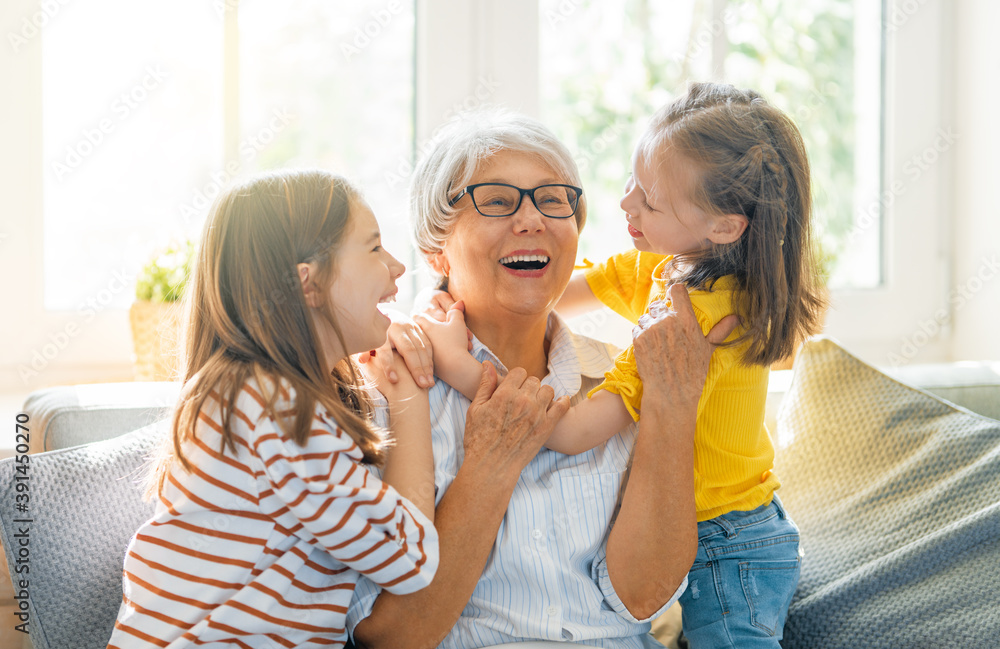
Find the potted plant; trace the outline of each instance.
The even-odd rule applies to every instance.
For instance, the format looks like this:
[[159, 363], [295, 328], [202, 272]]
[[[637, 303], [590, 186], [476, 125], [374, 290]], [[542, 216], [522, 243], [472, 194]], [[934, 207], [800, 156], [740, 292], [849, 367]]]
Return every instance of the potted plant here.
[[187, 241], [180, 243], [174, 243], [158, 253], [138, 272], [136, 288], [136, 299], [129, 312], [135, 352], [135, 380], [140, 381], [178, 380], [179, 376], [181, 352], [181, 300], [190, 271], [194, 250], [193, 242]]

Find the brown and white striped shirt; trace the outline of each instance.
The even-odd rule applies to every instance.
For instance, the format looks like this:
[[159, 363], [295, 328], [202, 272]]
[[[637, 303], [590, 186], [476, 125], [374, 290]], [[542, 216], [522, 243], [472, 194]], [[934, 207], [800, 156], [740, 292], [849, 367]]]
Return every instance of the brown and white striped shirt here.
[[[238, 454], [222, 453], [219, 400], [205, 402], [194, 437], [183, 449], [195, 469], [189, 474], [175, 461], [168, 474], [154, 517], [139, 529], [129, 545], [124, 564], [122, 604], [108, 648], [191, 647], [293, 648], [342, 646], [346, 640], [345, 615], [358, 580], [363, 576], [393, 593], [410, 593], [430, 584], [438, 563], [438, 538], [432, 523], [410, 502], [359, 464], [363, 453], [318, 404], [306, 446], [292, 442], [265, 410], [259, 386], [251, 380], [240, 391], [231, 419]], [[290, 414], [294, 396], [284, 387], [275, 409], [281, 417]]]

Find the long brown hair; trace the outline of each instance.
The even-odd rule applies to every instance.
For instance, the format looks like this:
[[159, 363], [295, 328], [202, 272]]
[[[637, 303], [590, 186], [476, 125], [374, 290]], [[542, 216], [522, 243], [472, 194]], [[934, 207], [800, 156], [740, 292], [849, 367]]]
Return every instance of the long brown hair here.
[[[207, 220], [185, 296], [184, 385], [172, 425], [172, 448], [164, 452], [153, 476], [153, 488], [159, 493], [171, 460], [175, 457], [189, 472], [192, 467], [182, 451], [183, 443], [194, 436], [199, 415], [210, 398], [221, 401], [222, 447], [236, 453], [236, 444], [230, 426], [235, 402], [245, 382], [253, 377], [262, 391], [267, 411], [295, 442], [303, 446], [310, 432], [315, 406], [319, 402], [360, 447], [367, 462], [380, 463], [383, 458], [383, 436], [371, 426], [371, 405], [360, 389], [355, 366], [347, 358], [332, 368], [327, 367], [297, 273], [297, 263], [315, 262], [320, 270], [314, 280], [321, 287], [329, 287], [333, 280], [335, 254], [350, 225], [350, 211], [359, 194], [345, 179], [322, 171], [284, 171], [260, 175], [231, 188], [217, 198]], [[294, 417], [281, 416], [274, 410], [283, 383], [294, 390]], [[344, 340], [331, 303], [323, 311], [344, 348]]]
[[820, 318], [827, 299], [819, 282], [810, 227], [811, 212], [810, 171], [800, 132], [788, 116], [765, 101], [758, 93], [722, 84], [692, 83], [687, 94], [656, 112], [640, 143], [640, 153], [653, 161], [669, 147], [696, 166], [700, 180], [692, 201], [713, 214], [741, 214], [749, 220], [746, 230], [735, 243], [711, 246], [708, 250], [677, 256], [685, 262], [685, 270], [672, 279], [692, 289], [710, 289], [716, 279], [734, 274], [740, 287], [734, 303], [745, 330], [735, 343], [746, 343], [743, 363], [767, 365], [791, 355], [797, 342], [821, 329]]

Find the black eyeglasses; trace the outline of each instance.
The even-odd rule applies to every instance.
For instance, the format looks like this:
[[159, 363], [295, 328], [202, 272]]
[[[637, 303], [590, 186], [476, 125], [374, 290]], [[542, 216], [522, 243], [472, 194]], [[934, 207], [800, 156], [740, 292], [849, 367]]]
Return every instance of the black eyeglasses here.
[[468, 193], [471, 197], [475, 207], [480, 214], [487, 217], [505, 217], [515, 214], [520, 207], [524, 196], [529, 196], [536, 209], [545, 217], [561, 219], [572, 217], [576, 212], [583, 190], [578, 187], [561, 184], [551, 184], [539, 186], [532, 189], [523, 189], [512, 185], [500, 183], [482, 183], [468, 186], [448, 202], [451, 207]]

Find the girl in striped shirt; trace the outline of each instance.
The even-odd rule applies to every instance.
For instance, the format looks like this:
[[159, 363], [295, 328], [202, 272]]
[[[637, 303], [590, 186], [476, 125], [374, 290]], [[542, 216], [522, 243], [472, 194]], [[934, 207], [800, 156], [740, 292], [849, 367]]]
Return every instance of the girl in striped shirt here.
[[[390, 385], [371, 363], [378, 386], [385, 394], [395, 440], [390, 455], [375, 419], [384, 424], [384, 409], [375, 411], [348, 356], [382, 346], [390, 323], [376, 305], [392, 299], [404, 267], [381, 247], [378, 225], [368, 205], [345, 180], [322, 171], [276, 173], [257, 177], [220, 195], [207, 221], [189, 289], [184, 387], [172, 426], [172, 436], [154, 473], [157, 512], [131, 540], [124, 563], [123, 600], [108, 648], [161, 647], [334, 647], [346, 644], [345, 613], [361, 575], [395, 594], [411, 593], [429, 584], [438, 565], [438, 540], [433, 524], [433, 467], [427, 394], [406, 374]], [[364, 465], [384, 464], [384, 480], [377, 479]]]

